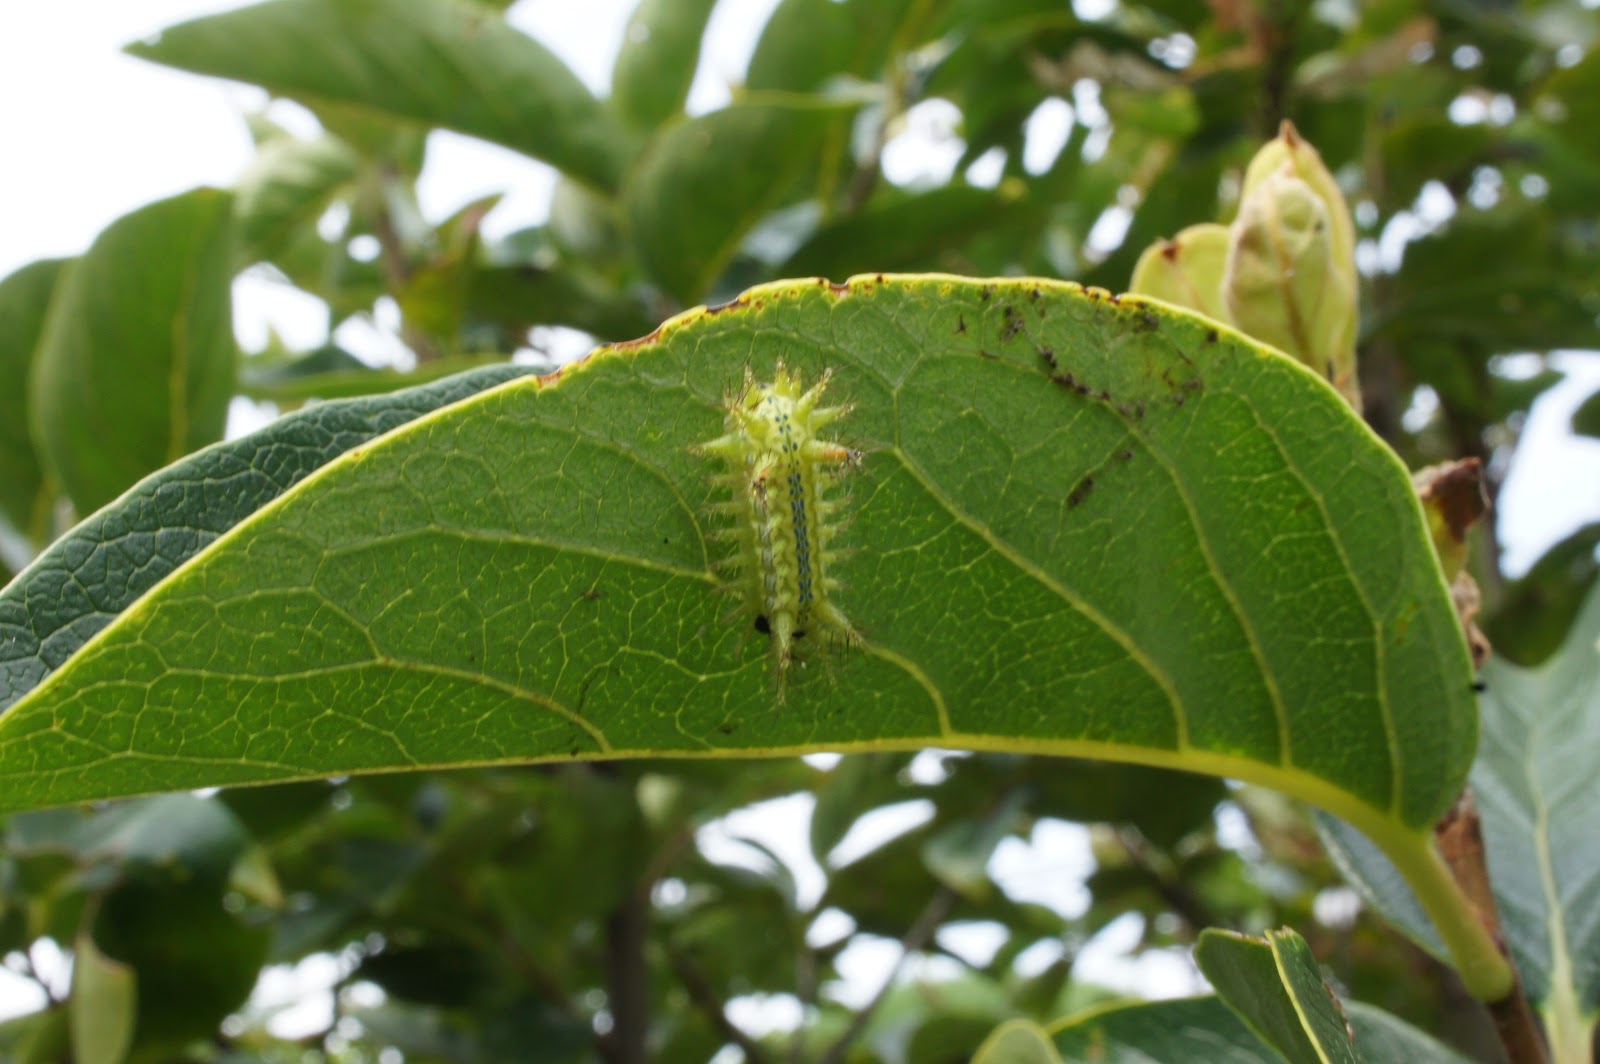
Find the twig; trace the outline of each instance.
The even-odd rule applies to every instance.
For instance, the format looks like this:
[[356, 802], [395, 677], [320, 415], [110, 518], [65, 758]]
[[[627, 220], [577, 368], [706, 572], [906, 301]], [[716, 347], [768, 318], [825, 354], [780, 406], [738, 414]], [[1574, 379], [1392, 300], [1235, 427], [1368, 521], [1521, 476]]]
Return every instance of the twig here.
[[956, 892], [947, 886], [941, 886], [925, 906], [914, 923], [900, 940], [901, 954], [875, 995], [853, 1018], [849, 1026], [821, 1057], [816, 1064], [841, 1064], [850, 1047], [869, 1023], [872, 1016], [891, 990], [901, 969], [912, 953], [919, 951], [925, 946], [952, 908], [957, 898]]
[[649, 895], [647, 890], [635, 889], [605, 919], [605, 968], [607, 997], [613, 1024], [609, 1040], [609, 1059], [615, 1064], [648, 1064], [649, 1003], [649, 968], [645, 954], [649, 921]]
[[1147, 841], [1136, 831], [1120, 826], [1115, 833], [1119, 844], [1131, 862], [1149, 877], [1163, 901], [1196, 933], [1207, 927], [1218, 926], [1222, 923], [1212, 915], [1200, 897], [1170, 869], [1170, 861], [1166, 861], [1168, 867], [1163, 867], [1164, 853], [1159, 861]]
[[[1480, 819], [1470, 787], [1465, 791], [1435, 829], [1436, 842], [1452, 874], [1468, 898], [1480, 922], [1504, 953], [1504, 937], [1496, 903], [1489, 880]], [[1512, 1064], [1546, 1064], [1548, 1055], [1522, 987], [1520, 977], [1513, 968], [1513, 984], [1508, 993], [1499, 999], [1486, 1003], [1501, 1041]]]
[[[380, 187], [378, 194], [380, 201], [375, 212], [374, 231], [379, 244], [381, 265], [386, 289], [395, 297], [397, 304], [412, 275], [412, 267], [402, 239], [395, 225], [386, 194], [386, 188]], [[420, 330], [408, 325], [402, 320], [401, 327], [402, 339], [416, 356], [419, 363], [435, 361], [441, 357], [441, 353], [431, 339]], [[397, 178], [392, 166], [384, 165], [379, 178], [382, 186]]]
[[729, 1019], [725, 1007], [702, 970], [684, 953], [669, 948], [668, 955], [669, 964], [692, 1001], [708, 1019], [720, 1035], [738, 1047], [744, 1054], [746, 1064], [768, 1064], [770, 1059], [765, 1049]]

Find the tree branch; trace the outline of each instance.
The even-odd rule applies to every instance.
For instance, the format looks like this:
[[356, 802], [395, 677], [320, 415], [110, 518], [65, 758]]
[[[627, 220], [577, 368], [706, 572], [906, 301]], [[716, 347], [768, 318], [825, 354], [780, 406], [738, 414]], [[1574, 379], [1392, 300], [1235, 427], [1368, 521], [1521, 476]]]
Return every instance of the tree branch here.
[[724, 1005], [702, 970], [685, 954], [669, 947], [668, 952], [669, 965], [694, 1004], [707, 1018], [720, 1035], [737, 1046], [744, 1054], [746, 1064], [768, 1064], [770, 1059], [765, 1049], [729, 1019]]
[[818, 1064], [842, 1064], [850, 1047], [860, 1035], [893, 986], [900, 971], [911, 954], [921, 950], [928, 942], [952, 908], [957, 898], [956, 892], [947, 886], [941, 886], [929, 901], [900, 941], [902, 953], [872, 999], [856, 1013], [849, 1026], [819, 1059]]
[[648, 891], [636, 889], [628, 894], [607, 916], [605, 922], [605, 973], [608, 1004], [613, 1023], [608, 1040], [608, 1058], [615, 1064], [648, 1064], [649, 1003], [649, 971], [646, 953], [650, 911]]
[[[1442, 855], [1456, 881], [1461, 887], [1483, 927], [1504, 952], [1504, 936], [1488, 873], [1480, 820], [1472, 793], [1469, 787], [1435, 828], [1435, 837]], [[1512, 1064], [1546, 1064], [1548, 1055], [1518, 975], [1513, 967], [1513, 982], [1509, 992], [1500, 998], [1486, 1003], [1501, 1041]]]

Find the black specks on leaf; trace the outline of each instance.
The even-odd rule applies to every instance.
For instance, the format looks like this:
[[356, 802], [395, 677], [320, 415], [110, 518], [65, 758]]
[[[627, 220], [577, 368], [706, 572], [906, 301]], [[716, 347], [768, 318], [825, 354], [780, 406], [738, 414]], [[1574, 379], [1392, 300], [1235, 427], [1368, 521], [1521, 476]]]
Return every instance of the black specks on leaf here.
[[967, 326], [965, 320], [964, 315], [958, 315], [958, 323], [955, 331], [957, 335], [964, 334], [967, 330]]
[[1095, 487], [1095, 477], [1091, 474], [1083, 477], [1068, 495], [1067, 502], [1069, 509], [1076, 508], [1088, 497]]
[[1004, 316], [1005, 322], [1002, 328], [1001, 335], [1002, 342], [1010, 342], [1023, 327], [1022, 316], [1009, 304], [1004, 307]]
[[1058, 363], [1053, 348], [1046, 346], [1042, 346], [1037, 349], [1040, 357], [1053, 372], [1058, 369]]

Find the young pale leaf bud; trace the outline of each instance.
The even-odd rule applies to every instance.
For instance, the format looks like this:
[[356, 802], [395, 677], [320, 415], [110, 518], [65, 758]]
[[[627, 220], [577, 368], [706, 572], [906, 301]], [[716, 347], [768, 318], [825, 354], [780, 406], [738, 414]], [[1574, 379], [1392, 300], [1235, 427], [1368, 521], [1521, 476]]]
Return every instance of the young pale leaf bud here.
[[1330, 208], [1312, 185], [1295, 174], [1294, 167], [1286, 159], [1276, 171], [1257, 177], [1232, 227], [1222, 294], [1233, 323], [1243, 331], [1290, 354], [1336, 385], [1353, 406], [1360, 407], [1354, 372], [1354, 342], [1358, 313], [1352, 271], [1344, 270], [1336, 257]]
[[1285, 169], [1309, 185], [1328, 210], [1331, 246], [1338, 269], [1346, 275], [1349, 286], [1355, 291], [1357, 281], [1354, 258], [1354, 223], [1347, 203], [1337, 183], [1314, 147], [1300, 137], [1293, 124], [1286, 120], [1281, 123], [1279, 136], [1262, 147], [1253, 158], [1245, 173], [1241, 195], [1244, 200], [1268, 177]]
[[1146, 295], [1197, 311], [1221, 322], [1232, 323], [1223, 299], [1222, 286], [1231, 233], [1227, 227], [1212, 222], [1187, 227], [1170, 240], [1159, 240], [1144, 251], [1134, 269], [1130, 292]]
[[1285, 348], [1332, 382], [1358, 411], [1361, 407], [1355, 364], [1355, 345], [1359, 322], [1358, 299], [1359, 285], [1354, 256], [1355, 234], [1351, 213], [1341, 190], [1314, 147], [1300, 137], [1292, 124], [1284, 121], [1278, 137], [1261, 148], [1253, 158], [1244, 177], [1239, 227], [1248, 207], [1262, 187], [1288, 174], [1304, 183], [1325, 208], [1327, 232], [1334, 292], [1323, 300], [1323, 312], [1314, 326], [1321, 330], [1312, 349]]

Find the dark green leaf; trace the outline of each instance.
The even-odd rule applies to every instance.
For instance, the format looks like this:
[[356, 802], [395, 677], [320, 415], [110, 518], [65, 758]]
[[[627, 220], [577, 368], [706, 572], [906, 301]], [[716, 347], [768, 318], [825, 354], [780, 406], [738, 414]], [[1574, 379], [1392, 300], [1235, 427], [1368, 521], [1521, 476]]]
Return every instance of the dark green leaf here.
[[236, 354], [231, 322], [232, 240], [231, 202], [228, 194], [203, 188], [147, 206], [112, 223], [61, 279], [36, 356], [30, 396], [35, 437], [50, 469], [83, 515], [99, 508], [146, 475], [221, 437], [234, 382]]
[[0, 390], [0, 517], [27, 539], [43, 538], [50, 503], [42, 462], [29, 433], [28, 380], [52, 295], [67, 260], [44, 260], [28, 265], [0, 281], [0, 380], [11, 382]]
[[565, 65], [545, 47], [506, 24], [496, 12], [459, 0], [271, 0], [250, 7], [201, 18], [167, 29], [153, 40], [128, 46], [133, 55], [192, 71], [251, 82], [303, 102], [351, 106], [477, 136], [529, 154], [604, 188], [615, 188], [631, 148], [612, 116]]
[[381, 398], [326, 403], [283, 419], [246, 438], [207, 449], [143, 481], [113, 508], [86, 520], [51, 546], [20, 578], [0, 591], [0, 708], [7, 708], [159, 581], [230, 528], [333, 458], [418, 416], [528, 372], [521, 367], [497, 366]]

